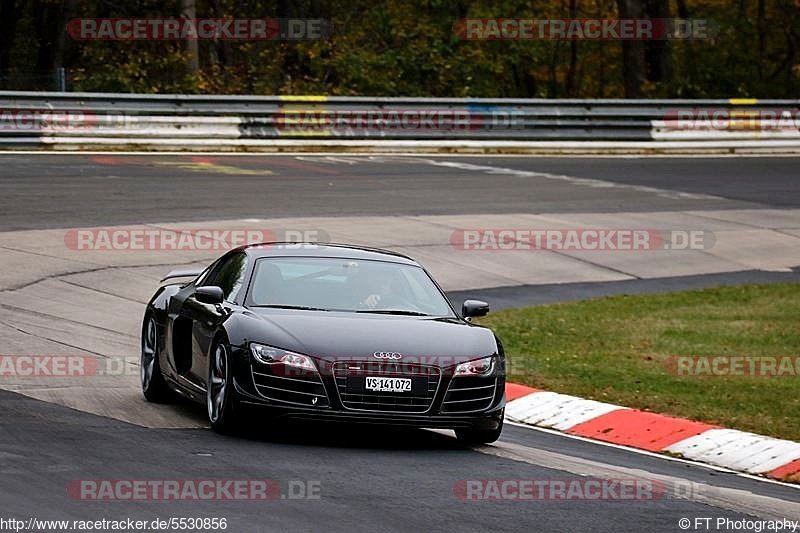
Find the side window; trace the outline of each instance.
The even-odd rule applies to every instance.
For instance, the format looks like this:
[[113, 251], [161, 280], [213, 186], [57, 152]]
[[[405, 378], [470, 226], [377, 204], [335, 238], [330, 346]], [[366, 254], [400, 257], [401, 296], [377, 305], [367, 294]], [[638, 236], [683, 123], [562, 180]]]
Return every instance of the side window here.
[[217, 261], [206, 268], [196, 279], [194, 283], [198, 287], [207, 285], [209, 278], [215, 270], [217, 266]]
[[244, 278], [247, 256], [245, 253], [237, 253], [227, 259], [216, 268], [214, 273], [210, 277], [205, 280], [204, 285], [215, 285], [222, 288], [226, 301], [234, 301], [236, 297], [241, 289]]

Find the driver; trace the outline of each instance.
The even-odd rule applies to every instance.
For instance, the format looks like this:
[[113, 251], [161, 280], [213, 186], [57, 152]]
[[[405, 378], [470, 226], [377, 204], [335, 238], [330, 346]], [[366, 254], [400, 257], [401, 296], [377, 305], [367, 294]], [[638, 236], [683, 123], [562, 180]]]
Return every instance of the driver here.
[[390, 299], [392, 292], [392, 276], [380, 271], [368, 270], [359, 277], [358, 281], [361, 286], [361, 294], [365, 295], [359, 302], [360, 306], [370, 309], [376, 309], [381, 302]]

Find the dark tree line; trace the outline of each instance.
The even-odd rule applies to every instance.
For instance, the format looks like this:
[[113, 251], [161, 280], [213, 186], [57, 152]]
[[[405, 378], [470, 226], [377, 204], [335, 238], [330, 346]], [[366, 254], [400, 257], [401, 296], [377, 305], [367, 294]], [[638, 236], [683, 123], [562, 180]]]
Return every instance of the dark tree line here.
[[[410, 0], [164, 0], [0, 0], [0, 89], [54, 89], [61, 75], [69, 90], [140, 92], [373, 95], [522, 97], [797, 97], [800, 89], [800, 8], [795, 0]], [[328, 39], [293, 41], [82, 41], [73, 39], [66, 30], [67, 23], [74, 18], [182, 17], [214, 18], [231, 17], [322, 18], [332, 21], [333, 33]], [[714, 37], [699, 40], [599, 41], [472, 41], [460, 39], [453, 28], [456, 21], [469, 17], [556, 18], [671, 18], [712, 20], [716, 30]]]

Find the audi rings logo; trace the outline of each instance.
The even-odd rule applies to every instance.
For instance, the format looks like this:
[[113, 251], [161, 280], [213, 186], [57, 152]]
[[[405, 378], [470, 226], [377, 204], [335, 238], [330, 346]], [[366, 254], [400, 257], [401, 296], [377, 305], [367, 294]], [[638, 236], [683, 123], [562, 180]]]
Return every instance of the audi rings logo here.
[[374, 352], [373, 356], [378, 359], [397, 360], [402, 359], [402, 354], [394, 352]]

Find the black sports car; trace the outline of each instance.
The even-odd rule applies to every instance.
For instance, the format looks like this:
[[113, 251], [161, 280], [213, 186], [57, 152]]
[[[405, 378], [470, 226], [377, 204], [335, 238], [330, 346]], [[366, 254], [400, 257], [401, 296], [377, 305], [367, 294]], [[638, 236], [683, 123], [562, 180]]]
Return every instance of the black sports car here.
[[146, 400], [163, 402], [175, 393], [206, 404], [212, 428], [219, 431], [231, 430], [252, 407], [264, 408], [256, 412], [294, 418], [321, 419], [454, 429], [459, 440], [470, 443], [488, 443], [498, 439], [503, 426], [505, 361], [501, 343], [490, 329], [469, 323], [468, 318], [487, 314], [488, 303], [467, 299], [459, 315], [427, 272], [411, 258], [388, 251], [339, 245], [272, 243], [241, 247], [228, 252], [202, 271], [173, 271], [147, 305], [142, 327], [141, 382]]

